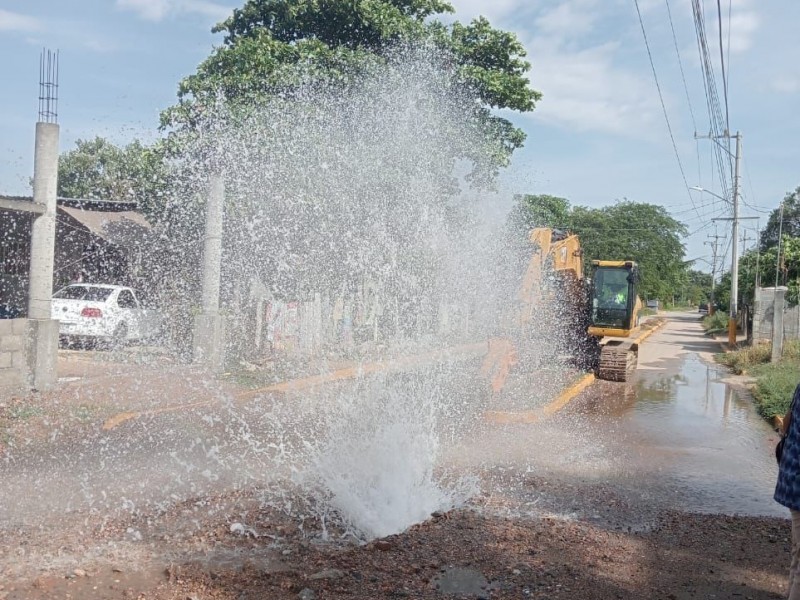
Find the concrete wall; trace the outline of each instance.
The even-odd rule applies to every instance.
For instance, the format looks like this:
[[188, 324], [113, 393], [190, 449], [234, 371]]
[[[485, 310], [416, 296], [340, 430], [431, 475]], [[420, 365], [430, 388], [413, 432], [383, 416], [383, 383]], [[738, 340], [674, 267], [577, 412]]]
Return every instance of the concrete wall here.
[[[755, 296], [753, 322], [753, 342], [772, 341], [773, 305], [775, 294], [775, 287], [757, 288]], [[800, 306], [792, 306], [784, 308], [783, 317], [784, 340], [790, 340], [800, 339]]]
[[28, 319], [0, 319], [0, 394], [12, 393], [26, 390], [29, 386], [29, 370], [28, 366], [26, 337], [28, 333]]

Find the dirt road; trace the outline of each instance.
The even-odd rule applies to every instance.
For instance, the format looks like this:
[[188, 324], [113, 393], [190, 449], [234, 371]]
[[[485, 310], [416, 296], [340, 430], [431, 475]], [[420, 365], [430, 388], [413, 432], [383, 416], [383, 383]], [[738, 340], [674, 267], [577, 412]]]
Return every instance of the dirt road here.
[[[442, 468], [479, 477], [481, 492], [463, 509], [440, 515], [397, 536], [363, 545], [348, 539], [321, 541], [319, 521], [300, 523], [264, 505], [262, 491], [272, 474], [255, 460], [241, 428], [253, 422], [225, 404], [135, 420], [109, 433], [101, 430], [102, 419], [89, 420], [81, 430], [52, 427], [50, 436], [39, 437], [0, 463], [4, 485], [0, 495], [0, 599], [42, 598], [245, 599], [441, 597], [634, 599], [645, 598], [780, 598], [785, 590], [790, 528], [782, 510], [770, 500], [776, 470], [771, 453], [775, 435], [725, 383], [725, 373], [705, 360], [719, 348], [702, 335], [696, 315], [677, 314], [642, 347], [638, 377], [632, 384], [596, 383], [551, 420], [528, 425], [483, 424], [443, 447]], [[224, 398], [229, 392], [210, 381], [205, 387], [194, 382], [192, 396]], [[110, 380], [124, 388], [122, 373]]]

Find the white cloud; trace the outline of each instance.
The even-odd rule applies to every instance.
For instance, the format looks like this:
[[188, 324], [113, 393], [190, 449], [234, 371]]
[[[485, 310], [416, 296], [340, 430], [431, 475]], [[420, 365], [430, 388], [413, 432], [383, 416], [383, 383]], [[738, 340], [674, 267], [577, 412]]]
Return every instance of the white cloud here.
[[[579, 131], [594, 131], [629, 137], [652, 139], [660, 117], [660, 106], [650, 73], [628, 64], [623, 37], [625, 30], [622, 19], [625, 15], [618, 3], [598, 0], [568, 0], [548, 3], [536, 15], [526, 45], [533, 66], [531, 76], [533, 87], [543, 93], [543, 98], [533, 115], [533, 119]], [[628, 6], [623, 11], [633, 10]]]
[[42, 24], [38, 19], [29, 16], [0, 9], [0, 31], [34, 32], [43, 29]]
[[[755, 34], [759, 27], [760, 23], [759, 15], [752, 10], [737, 11], [732, 13], [730, 23], [730, 49], [731, 53], [741, 53], [750, 49], [752, 45]], [[728, 28], [727, 24], [723, 20], [723, 35], [727, 36]], [[727, 44], [727, 40], [724, 36], [724, 43]]]
[[195, 13], [216, 21], [225, 19], [231, 12], [231, 8], [206, 0], [117, 0], [116, 4], [118, 8], [135, 12], [144, 19], [156, 22], [164, 20], [168, 16], [184, 13]]
[[495, 0], [491, 2], [484, 0], [450, 0], [456, 10], [455, 16], [457, 20], [463, 21], [467, 21], [480, 16], [485, 16], [493, 23], [516, 12], [528, 4], [525, 0]]
[[[748, 50], [753, 46], [755, 35], [759, 28], [761, 21], [760, 16], [756, 9], [757, 3], [752, 0], [732, 0], [730, 7], [730, 23], [728, 19], [728, 3], [722, 3], [722, 42], [727, 54], [730, 33], [730, 50], [732, 54], [742, 53]], [[704, 15], [707, 40], [712, 50], [719, 51], [719, 15], [716, 3], [712, 2], [707, 5]], [[692, 10], [687, 4], [687, 10]], [[675, 17], [675, 9], [672, 13]]]
[[557, 4], [553, 7], [539, 14], [534, 22], [538, 36], [548, 36], [562, 41], [591, 31], [598, 16], [598, 11], [592, 10], [597, 0], [571, 0]]
[[780, 93], [791, 94], [800, 91], [800, 77], [789, 75], [787, 76], [781, 76], [771, 81], [770, 85], [773, 90]]
[[633, 137], [650, 138], [657, 123], [660, 109], [652, 80], [619, 65], [617, 56], [619, 45], [614, 42], [577, 51], [567, 52], [557, 49], [533, 51], [534, 62], [533, 75], [534, 88], [543, 91], [543, 98], [533, 115], [537, 119], [582, 131], [597, 131]]

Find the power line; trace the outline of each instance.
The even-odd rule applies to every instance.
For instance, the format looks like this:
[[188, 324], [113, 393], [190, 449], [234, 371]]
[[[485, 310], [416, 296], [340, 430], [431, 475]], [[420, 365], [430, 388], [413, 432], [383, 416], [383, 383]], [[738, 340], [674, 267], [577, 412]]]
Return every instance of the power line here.
[[[720, 138], [727, 133], [726, 123], [723, 118], [707, 39], [705, 29], [705, 18], [699, 0], [692, 0], [693, 16], [703, 79], [710, 127], [709, 138]], [[728, 177], [725, 173], [725, 159], [718, 145], [712, 147], [712, 155], [716, 160], [717, 172], [720, 182], [720, 186], [725, 197], [729, 196]], [[732, 161], [728, 150], [728, 165], [731, 176], [733, 171]]]
[[726, 93], [730, 82], [730, 47], [731, 43], [732, 5], [732, 0], [729, 0], [728, 5], [728, 19], [727, 42], [727, 74]]
[[694, 202], [679, 153], [666, 107], [658, 78], [645, 28], [638, 0], [634, 0], [635, 5], [640, 24], [643, 37], [658, 93], [659, 98], [674, 151], [681, 174], [690, 202], [694, 205]]
[[[727, 77], [725, 67], [725, 59], [723, 49], [722, 15], [721, 0], [717, 0], [718, 25], [719, 33], [719, 46], [721, 66], [721, 73], [723, 81], [723, 90], [725, 105], [725, 115], [726, 131], [730, 131], [729, 122], [728, 91]], [[730, 30], [730, 21], [729, 23], [729, 32]]]
[[697, 131], [696, 121], [693, 108], [683, 67], [679, 48], [675, 31], [669, 0], [665, 0], [670, 25], [672, 33], [673, 42], [677, 57], [683, 84], [692, 121], [694, 131]]

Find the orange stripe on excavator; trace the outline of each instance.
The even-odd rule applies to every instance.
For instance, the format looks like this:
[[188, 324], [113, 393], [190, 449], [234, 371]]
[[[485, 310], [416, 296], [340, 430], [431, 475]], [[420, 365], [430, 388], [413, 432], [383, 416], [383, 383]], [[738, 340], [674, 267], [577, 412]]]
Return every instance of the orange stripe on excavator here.
[[490, 381], [493, 393], [497, 393], [502, 390], [512, 367], [517, 364], [517, 354], [513, 343], [510, 339], [504, 338], [493, 338], [488, 341], [488, 352], [481, 366], [480, 372], [483, 377], [490, 377]]
[[629, 337], [633, 329], [609, 328], [590, 326], [588, 329], [588, 333], [593, 336], [600, 337]]

